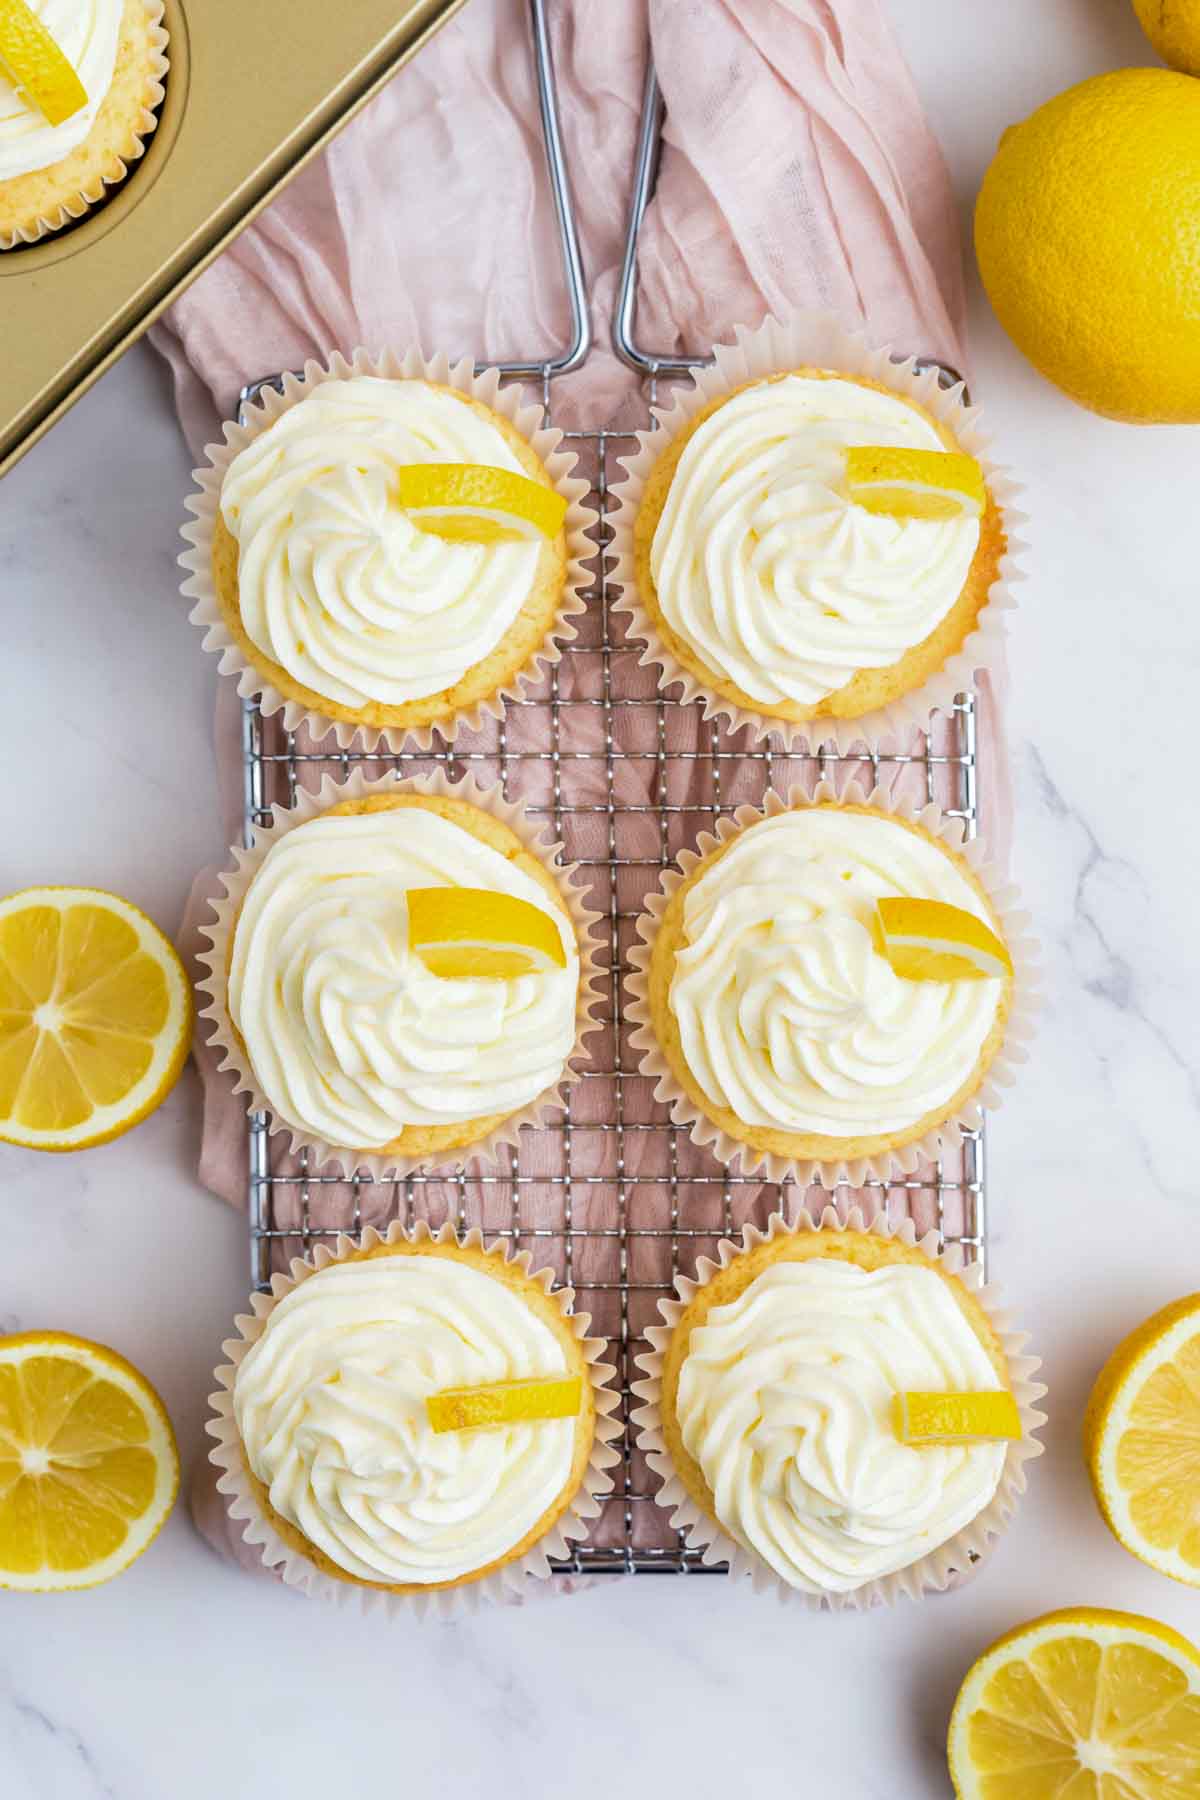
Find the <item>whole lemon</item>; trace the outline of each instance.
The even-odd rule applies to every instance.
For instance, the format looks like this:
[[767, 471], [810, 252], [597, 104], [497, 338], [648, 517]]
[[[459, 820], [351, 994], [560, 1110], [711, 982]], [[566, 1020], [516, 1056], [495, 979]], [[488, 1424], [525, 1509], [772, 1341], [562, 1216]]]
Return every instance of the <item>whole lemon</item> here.
[[1130, 69], [1097, 76], [1072, 87], [1005, 132], [981, 187], [975, 214], [975, 244], [982, 281], [1001, 324], [1037, 369], [1079, 403], [1109, 417], [1138, 423], [1200, 421], [1200, 81], [1163, 69]]
[[1159, 54], [1172, 68], [1194, 75], [1200, 73], [1200, 0], [1133, 0], [1134, 10], [1143, 29]]

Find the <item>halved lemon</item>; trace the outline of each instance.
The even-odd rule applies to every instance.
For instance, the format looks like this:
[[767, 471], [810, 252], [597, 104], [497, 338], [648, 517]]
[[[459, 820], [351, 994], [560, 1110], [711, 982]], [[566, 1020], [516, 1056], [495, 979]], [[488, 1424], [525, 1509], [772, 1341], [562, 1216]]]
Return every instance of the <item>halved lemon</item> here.
[[571, 1418], [579, 1414], [582, 1396], [582, 1380], [576, 1377], [513, 1380], [471, 1388], [447, 1389], [426, 1397], [426, 1409], [434, 1433], [496, 1427], [514, 1423]]
[[1155, 1313], [1116, 1347], [1097, 1379], [1085, 1414], [1084, 1443], [1092, 1484], [1101, 1511], [1118, 1540], [1145, 1563], [1178, 1581], [1200, 1587], [1200, 1294], [1193, 1294]]
[[958, 1800], [1191, 1800], [1200, 1793], [1200, 1650], [1170, 1628], [1138, 1615], [1098, 1608], [1077, 1608], [1047, 1614], [1003, 1636], [972, 1666], [961, 1688], [951, 1720], [948, 1744], [950, 1772]]
[[169, 1418], [155, 1390], [133, 1366], [111, 1349], [67, 1334], [35, 1331], [0, 1339], [0, 1587], [44, 1592], [96, 1585], [122, 1572], [147, 1549], [171, 1510], [179, 1485], [178, 1455]]
[[88, 95], [74, 68], [40, 18], [24, 0], [0, 0], [0, 67], [15, 88], [24, 93], [53, 127], [61, 124], [87, 105]]
[[507, 541], [549, 539], [559, 535], [569, 503], [557, 491], [515, 472], [484, 465], [460, 464], [403, 465], [397, 470], [399, 503], [421, 530], [455, 542], [486, 544]]
[[851, 500], [868, 511], [901, 519], [941, 520], [981, 516], [987, 496], [980, 465], [966, 453], [865, 445], [848, 447], [846, 455], [846, 493]]
[[994, 978], [1013, 973], [1011, 957], [1002, 940], [975, 913], [938, 901], [899, 896], [882, 898], [876, 903], [881, 949], [896, 974], [906, 979], [949, 981]]
[[410, 889], [407, 894], [409, 927], [408, 944], [432, 973], [447, 979], [476, 978], [512, 978], [566, 965], [566, 955], [557, 925], [549, 915], [527, 900], [490, 890], [439, 887]]
[[149, 918], [129, 902], [100, 890], [49, 886], [25, 890], [0, 901], [0, 1139], [42, 1150], [72, 1150], [106, 1141], [131, 1128], [159, 1104], [177, 1080], [188, 1051], [192, 1022], [191, 991], [177, 952]]
[[893, 1423], [897, 1437], [906, 1444], [917, 1446], [1019, 1440], [1023, 1434], [1017, 1402], [1009, 1391], [1002, 1390], [951, 1392], [906, 1391], [896, 1394], [893, 1403]]

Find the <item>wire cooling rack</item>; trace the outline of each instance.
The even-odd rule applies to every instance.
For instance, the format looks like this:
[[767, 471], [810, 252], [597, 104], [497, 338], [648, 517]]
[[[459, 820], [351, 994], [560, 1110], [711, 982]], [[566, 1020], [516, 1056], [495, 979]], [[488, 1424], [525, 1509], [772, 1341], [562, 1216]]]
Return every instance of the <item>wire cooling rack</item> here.
[[[299, 739], [247, 702], [244, 712], [245, 839], [316, 777], [359, 769], [408, 777], [439, 767], [454, 777], [470, 769], [547, 824], [591, 882], [591, 903], [608, 921], [602, 1030], [590, 1040], [591, 1062], [563, 1117], [539, 1129], [536, 1169], [527, 1133], [505, 1165], [453, 1175], [419, 1174], [395, 1182], [343, 1181], [280, 1151], [260, 1114], [248, 1121], [250, 1277], [257, 1287], [322, 1238], [392, 1221], [453, 1221], [526, 1248], [576, 1290], [577, 1305], [610, 1340], [624, 1393], [623, 1462], [589, 1539], [559, 1566], [575, 1573], [708, 1573], [653, 1503], [654, 1478], [633, 1446], [628, 1426], [635, 1359], [671, 1281], [749, 1221], [762, 1226], [775, 1210], [793, 1217], [806, 1193], [732, 1172], [698, 1149], [656, 1102], [628, 1044], [622, 976], [644, 900], [675, 856], [732, 807], [853, 770], [870, 784], [901, 779], [977, 831], [979, 746], [975, 698], [965, 692], [905, 754], [842, 756], [824, 749], [801, 755], [746, 744], [743, 735], [696, 718], [680, 733], [685, 709], [657, 692], [652, 671], [638, 670], [601, 556], [578, 637], [539, 690], [454, 748], [384, 754], [337, 751]], [[810, 1193], [811, 1201], [911, 1217], [980, 1263], [985, 1257], [984, 1134], [968, 1133], [959, 1152], [892, 1186]], [[547, 424], [553, 421], [555, 379], [583, 362], [592, 344], [588, 302], [562, 145], [543, 0], [531, 0], [532, 49], [571, 316], [571, 340], [557, 355], [502, 365], [503, 374], [539, 384]], [[613, 325], [614, 350], [643, 376], [648, 408], [660, 381], [706, 360], [647, 352], [634, 339], [638, 229], [654, 182], [662, 109], [652, 69], [647, 78], [625, 260]], [[600, 428], [566, 432], [591, 480], [602, 519], [629, 439]], [[243, 405], [280, 377], [270, 376], [243, 391]]]

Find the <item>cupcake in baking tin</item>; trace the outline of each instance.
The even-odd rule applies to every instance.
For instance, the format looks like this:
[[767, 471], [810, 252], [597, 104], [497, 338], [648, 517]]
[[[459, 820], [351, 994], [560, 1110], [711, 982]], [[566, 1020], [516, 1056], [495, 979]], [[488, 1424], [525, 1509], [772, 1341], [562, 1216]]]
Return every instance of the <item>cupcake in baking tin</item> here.
[[30, 0], [31, 8], [72, 71], [86, 103], [53, 124], [28, 92], [0, 68], [0, 250], [32, 242], [78, 219], [127, 176], [129, 165], [142, 155], [146, 138], [153, 132], [167, 68], [167, 42], [159, 0]]

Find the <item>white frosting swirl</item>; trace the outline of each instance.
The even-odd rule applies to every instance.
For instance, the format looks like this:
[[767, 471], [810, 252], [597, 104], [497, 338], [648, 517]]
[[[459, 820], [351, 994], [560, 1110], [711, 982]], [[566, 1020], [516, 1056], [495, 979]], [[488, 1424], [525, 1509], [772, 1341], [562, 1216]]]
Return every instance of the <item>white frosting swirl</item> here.
[[263, 1332], [237, 1368], [233, 1407], [249, 1467], [267, 1488], [272, 1507], [340, 1568], [362, 1579], [391, 1585], [440, 1583], [479, 1571], [510, 1551], [533, 1528], [562, 1491], [571, 1473], [576, 1423], [572, 1418], [436, 1435], [428, 1423], [424, 1399], [440, 1389], [567, 1374], [566, 1353], [555, 1333], [511, 1288], [469, 1264], [441, 1255], [393, 1255], [333, 1264], [298, 1285], [272, 1309]]
[[843, 1593], [910, 1565], [953, 1537], [986, 1507], [996, 1490], [1006, 1455], [1003, 1444], [912, 1448], [897, 1440], [892, 1421], [892, 1397], [903, 1391], [983, 1391], [1002, 1386], [990, 1359], [937, 1272], [899, 1263], [872, 1271], [827, 1259], [771, 1263], [734, 1302], [711, 1309], [705, 1324], [692, 1332], [678, 1382], [676, 1410], [685, 1447], [702, 1470], [723, 1528], [742, 1545], [762, 1557], [788, 1585], [812, 1593]]
[[934, 840], [881, 815], [824, 806], [789, 811], [749, 827], [685, 894], [683, 930], [669, 997], [688, 1067], [711, 1103], [731, 1110], [744, 1125], [846, 1138], [900, 1131], [949, 1102], [968, 1078], [995, 1020], [1003, 986], [1001, 980], [911, 981], [898, 977], [876, 946], [872, 926], [879, 897], [903, 895], [943, 901], [993, 923], [974, 885]]
[[[324, 814], [294, 828], [273, 844], [251, 882], [237, 922], [228, 985], [229, 1008], [260, 1086], [280, 1118], [335, 1146], [367, 1150], [385, 1145], [409, 1125], [443, 1125], [520, 1110], [559, 1080], [574, 1043], [579, 960], [572, 927], [537, 881], [455, 823], [422, 807], [359, 814]], [[488, 889], [525, 899], [556, 921], [566, 953], [566, 966], [510, 979], [443, 979], [408, 950], [407, 889], [438, 886]]]
[[845, 450], [851, 445], [874, 444], [930, 449], [946, 448], [930, 423], [903, 400], [847, 380], [789, 376], [739, 391], [699, 426], [682, 451], [653, 540], [651, 566], [661, 614], [704, 663], [760, 705], [815, 704], [863, 670], [890, 666], [929, 634], [959, 598], [980, 537], [977, 519], [901, 521], [869, 513], [844, 496]]
[[0, 182], [61, 162], [88, 137], [113, 80], [124, 0], [27, 0], [75, 70], [89, 98], [86, 107], [57, 126], [52, 126], [35, 104], [0, 71]]
[[424, 381], [359, 376], [318, 385], [234, 457], [221, 484], [221, 511], [238, 544], [238, 590], [241, 621], [254, 644], [298, 681], [324, 697], [355, 709], [373, 702], [396, 706], [450, 688], [497, 647], [531, 592], [541, 551], [537, 542], [454, 543], [420, 530], [397, 502], [396, 469], [414, 463], [468, 463], [525, 473], [512, 448], [492, 420], [452, 393]]

